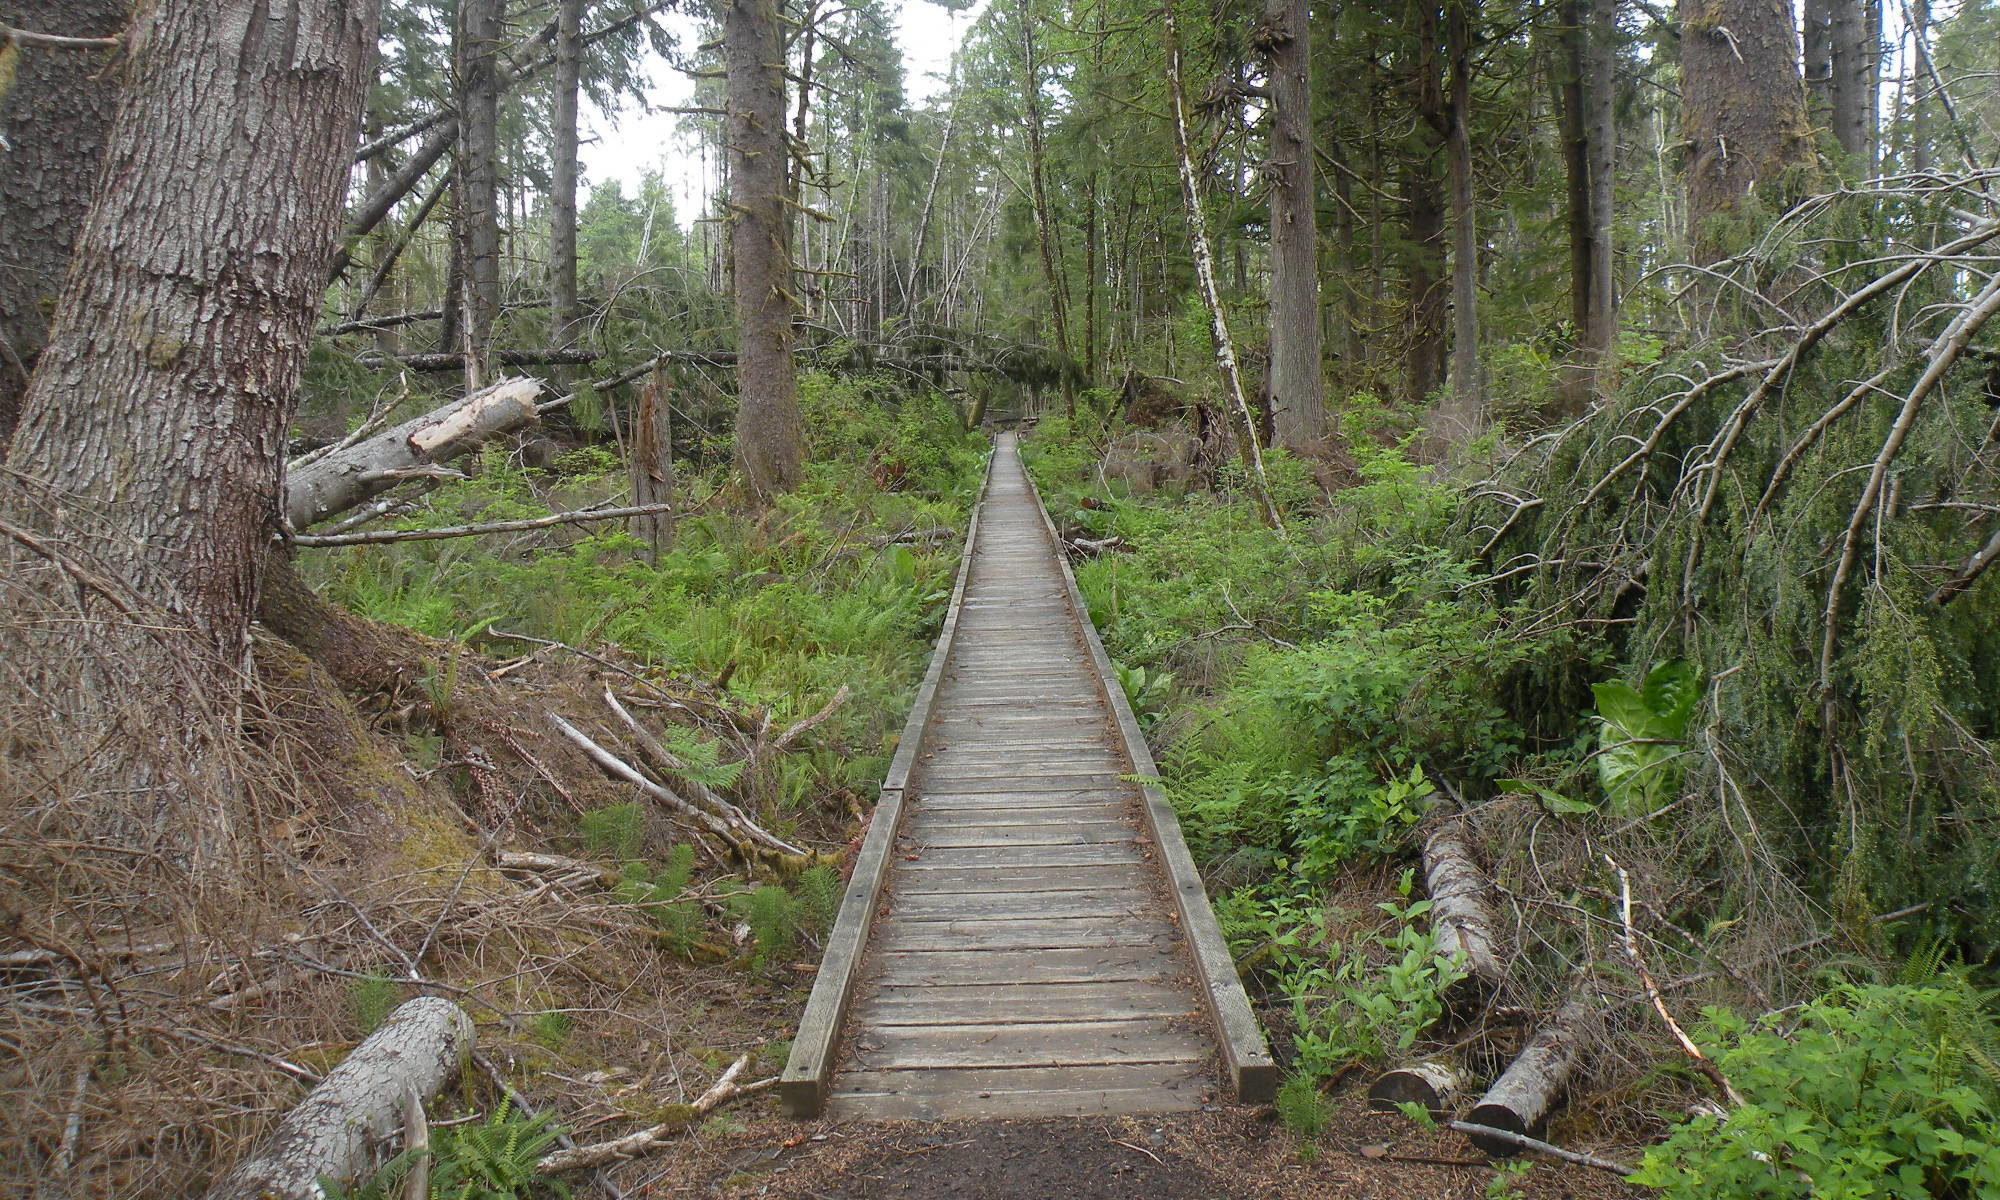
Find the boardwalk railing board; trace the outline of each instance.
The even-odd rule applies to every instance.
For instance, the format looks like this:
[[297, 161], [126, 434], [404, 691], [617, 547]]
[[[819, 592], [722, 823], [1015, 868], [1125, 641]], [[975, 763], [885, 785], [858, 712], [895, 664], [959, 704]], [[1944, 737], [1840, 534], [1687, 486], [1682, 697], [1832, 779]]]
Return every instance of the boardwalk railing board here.
[[[1184, 935], [1195, 960], [1200, 987], [1214, 1023], [1232, 1090], [1241, 1103], [1262, 1103], [1274, 1100], [1281, 1078], [1249, 1001], [1174, 811], [1163, 792], [1154, 783], [1141, 782], [1142, 809], [1165, 871]], [[1140, 781], [1158, 779], [1159, 771], [1078, 586], [1066, 552], [1031, 476], [1027, 482], [1095, 665], [1099, 689], [1110, 708], [1125, 750]]]
[[987, 468], [972, 511], [946, 616], [924, 679], [913, 702], [827, 944], [807, 1007], [802, 1015], [779, 1087], [782, 1108], [796, 1118], [815, 1118], [824, 1110], [826, 1093], [836, 1067], [841, 1029], [858, 981], [871, 930], [876, 905], [902, 819], [909, 776], [936, 705], [936, 697], [962, 611], [981, 514], [992, 479], [992, 456], [989, 450]]

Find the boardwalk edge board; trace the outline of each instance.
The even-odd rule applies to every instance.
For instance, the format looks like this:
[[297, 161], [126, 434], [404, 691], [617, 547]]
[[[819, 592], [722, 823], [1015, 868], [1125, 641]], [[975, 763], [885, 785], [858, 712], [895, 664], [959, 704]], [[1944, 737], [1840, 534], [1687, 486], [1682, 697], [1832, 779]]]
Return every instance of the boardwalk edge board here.
[[903, 815], [905, 790], [934, 707], [963, 606], [981, 514], [992, 482], [992, 450], [965, 535], [956, 580], [939, 637], [882, 786], [879, 799], [826, 946], [812, 992], [797, 1029], [779, 1087], [781, 1105], [788, 1116], [810, 1119], [821, 1115], [837, 1061], [841, 1028], [857, 984], [877, 902]]
[[[1197, 969], [1199, 988], [1213, 1018], [1231, 1088], [1241, 1103], [1265, 1103], [1274, 1099], [1281, 1079], [1244, 989], [1176, 816], [1163, 792], [1152, 783], [1141, 782], [1142, 807]], [[1096, 669], [1098, 687], [1110, 708], [1136, 776], [1142, 781], [1158, 779], [1158, 769], [1081, 594], [1064, 545], [1024, 464], [1024, 476]]]

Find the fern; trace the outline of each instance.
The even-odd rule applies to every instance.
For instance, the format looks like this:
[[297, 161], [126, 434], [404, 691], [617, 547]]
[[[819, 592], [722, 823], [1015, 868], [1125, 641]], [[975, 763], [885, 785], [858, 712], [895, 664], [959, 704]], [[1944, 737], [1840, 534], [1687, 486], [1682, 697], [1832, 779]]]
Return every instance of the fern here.
[[797, 885], [799, 924], [802, 931], [816, 938], [824, 935], [834, 925], [841, 902], [842, 881], [838, 871], [831, 866], [819, 865], [808, 869], [800, 875]]

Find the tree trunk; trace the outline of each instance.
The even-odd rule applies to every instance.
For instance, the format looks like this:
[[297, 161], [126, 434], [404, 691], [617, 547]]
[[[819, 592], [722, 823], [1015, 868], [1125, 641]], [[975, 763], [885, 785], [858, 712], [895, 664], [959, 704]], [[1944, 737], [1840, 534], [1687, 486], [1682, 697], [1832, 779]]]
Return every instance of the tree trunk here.
[[1491, 884], [1464, 843], [1464, 827], [1456, 821], [1441, 827], [1426, 840], [1423, 853], [1426, 893], [1432, 901], [1431, 923], [1438, 952], [1445, 955], [1461, 955], [1472, 989], [1484, 994], [1503, 983], [1505, 970], [1498, 953], [1494, 918], [1487, 897]]
[[1850, 169], [1860, 177], [1871, 173], [1867, 159], [1870, 126], [1869, 115], [1876, 102], [1872, 76], [1876, 57], [1868, 47], [1869, 26], [1866, 0], [1833, 0], [1830, 24], [1831, 46], [1831, 125], [1845, 161], [1843, 175]]
[[1697, 259], [1707, 262], [1730, 252], [1718, 223], [1754, 191], [1778, 193], [1774, 208], [1806, 181], [1788, 181], [1785, 176], [1810, 170], [1814, 155], [1798, 64], [1798, 43], [1789, 5], [1775, 0], [1680, 0], [1684, 127], [1688, 150], [1686, 176], [1689, 228]]
[[1270, 124], [1270, 403], [1276, 443], [1295, 452], [1304, 452], [1325, 435], [1327, 424], [1324, 403], [1312, 118], [1310, 19], [1308, 0], [1265, 0], [1264, 21], [1269, 54]]
[[270, 1138], [210, 1187], [205, 1200], [322, 1200], [324, 1178], [347, 1185], [372, 1167], [376, 1148], [401, 1125], [406, 1099], [414, 1093], [421, 1103], [435, 1096], [458, 1071], [475, 1042], [472, 1021], [456, 1004], [439, 997], [421, 997], [402, 1004], [293, 1109]]
[[761, 503], [796, 488], [803, 474], [803, 435], [792, 349], [792, 323], [795, 310], [790, 254], [789, 155], [784, 133], [784, 40], [778, 0], [723, 0], [729, 120], [729, 241], [738, 328], [738, 403], [736, 454], [751, 496]]
[[[44, 548], [6, 551], [18, 604], [32, 599], [79, 618], [5, 630], [22, 642], [0, 654], [28, 679], [69, 745], [15, 740], [31, 757], [99, 743], [87, 785], [127, 820], [156, 823], [173, 841], [175, 821], [196, 823], [180, 841], [197, 859], [235, 847], [233, 785], [220, 758], [241, 734], [228, 720], [240, 688], [261, 560], [276, 523], [283, 446], [316, 318], [375, 42], [377, 4], [350, 0], [164, 0], [138, 19], [122, 106], [107, 139], [103, 178], [80, 233], [48, 343], [24, 398], [21, 422], [6, 458], [0, 517]], [[107, 586], [77, 588], [76, 561]]]
[[1571, 320], [1576, 339], [1575, 349], [1561, 376], [1561, 413], [1571, 417], [1585, 410], [1596, 378], [1596, 361], [1590, 350], [1596, 290], [1593, 275], [1596, 265], [1590, 131], [1591, 106], [1586, 82], [1589, 71], [1589, 35], [1584, 16], [1584, 0], [1561, 0], [1560, 29], [1557, 54], [1559, 123], [1565, 175], [1565, 210], [1569, 252]]
[[1437, 1061], [1422, 1061], [1406, 1067], [1389, 1070], [1380, 1075], [1368, 1090], [1369, 1107], [1375, 1111], [1396, 1112], [1403, 1103], [1422, 1104], [1434, 1119], [1442, 1119], [1455, 1108], [1457, 1099], [1466, 1082], [1464, 1075], [1448, 1063]]
[[1477, 304], [1478, 244], [1473, 187], [1473, 163], [1469, 132], [1471, 23], [1477, 16], [1477, 0], [1445, 0], [1449, 91], [1447, 110], [1446, 154], [1451, 200], [1453, 247], [1451, 259], [1452, 351], [1449, 386], [1433, 418], [1433, 430], [1451, 444], [1462, 445], [1480, 433], [1487, 422], [1479, 369]]
[[[1559, 1099], [1597, 1022], [1597, 1010], [1585, 997], [1570, 1000], [1549, 1022], [1537, 1030], [1524, 1050], [1465, 1117], [1469, 1123], [1533, 1137]], [[1508, 1157], [1520, 1153], [1520, 1145], [1488, 1137], [1467, 1135], [1476, 1147], [1495, 1157]]]
[[1242, 383], [1238, 362], [1216, 279], [1214, 257], [1192, 157], [1173, 0], [1163, 0], [1162, 9], [1169, 89], [1174, 121], [1175, 149], [1198, 287], [1209, 315], [1216, 362], [1238, 420], [1239, 451], [1266, 524], [1282, 531], [1282, 522], [1268, 487], [1257, 431]]
[[1406, 351], [1406, 386], [1408, 403], [1421, 408], [1429, 405], [1433, 391], [1444, 381], [1447, 332], [1446, 289], [1443, 281], [1445, 208], [1439, 194], [1435, 152], [1445, 136], [1447, 121], [1439, 68], [1440, 38], [1438, 0], [1418, 0], [1416, 7], [1413, 99], [1419, 127], [1403, 160], [1405, 207]]
[[[0, 136], [7, 144], [0, 152], [0, 253], [0, 452], [4, 449], [18, 419], [22, 395], [48, 334], [49, 320], [64, 282], [72, 248], [87, 211], [117, 99], [112, 53], [107, 50], [75, 51], [20, 45], [11, 84], [0, 84]], [[128, 15], [124, 0], [44, 0], [31, 4], [5, 0], [0, 3], [0, 23], [71, 37], [108, 37], [120, 31]]]
[[577, 334], [580, 315], [577, 293], [578, 104], [582, 51], [580, 42], [584, 0], [559, 0], [557, 15], [556, 54], [550, 206], [551, 217], [550, 260], [553, 345], [571, 345]]
[[288, 524], [297, 531], [351, 508], [384, 491], [493, 438], [534, 423], [538, 415], [533, 402], [541, 387], [532, 380], [508, 380], [289, 471], [282, 504]]
[[[629, 456], [633, 507], [671, 502], [675, 479], [672, 451], [673, 413], [665, 371], [657, 369], [641, 390], [633, 427]], [[673, 546], [674, 516], [670, 511], [631, 519], [630, 531], [648, 546], [649, 561], [655, 561]]]
[[1590, 274], [1589, 321], [1583, 337], [1585, 347], [1600, 367], [1612, 348], [1617, 322], [1617, 283], [1614, 253], [1616, 164], [1618, 144], [1616, 117], [1617, 16], [1618, 0], [1591, 0], [1587, 48], [1587, 154], [1590, 179], [1590, 241], [1592, 266]]
[[1832, 29], [1834, 8], [1852, 0], [1804, 0], [1800, 9], [1802, 37], [1802, 80], [1807, 96], [1809, 119], [1815, 123], [1830, 119], [1833, 105]]
[[460, 122], [457, 181], [457, 234], [463, 270], [462, 297], [463, 324], [459, 332], [468, 392], [480, 388], [487, 376], [486, 361], [500, 307], [500, 255], [498, 109], [499, 85], [497, 67], [503, 15], [502, 0], [461, 0], [454, 50], [455, 86]]
[[1034, 27], [1036, 18], [1028, 0], [1019, 0], [1022, 47], [1023, 95], [1031, 204], [1035, 223], [1038, 250], [1049, 300], [1052, 340], [1062, 363], [1060, 384], [1065, 416], [1075, 416], [1075, 386], [1070, 366], [1074, 359], [1070, 348], [1067, 292], [1060, 267], [1060, 245], [1045, 182], [1045, 154], [1043, 140], [1042, 73]]

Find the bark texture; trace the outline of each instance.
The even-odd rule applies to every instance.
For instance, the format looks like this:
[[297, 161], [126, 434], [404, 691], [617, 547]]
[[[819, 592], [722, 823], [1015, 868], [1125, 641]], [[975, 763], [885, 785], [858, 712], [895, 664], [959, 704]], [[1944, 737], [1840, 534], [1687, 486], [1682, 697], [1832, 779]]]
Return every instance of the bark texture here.
[[[1518, 1134], [1533, 1135], [1558, 1101], [1597, 1023], [1597, 1009], [1584, 998], [1570, 1000], [1548, 1023], [1538, 1029], [1524, 1050], [1465, 1117], [1470, 1123]], [[1519, 1143], [1467, 1134], [1476, 1147], [1498, 1158], [1521, 1153]]]
[[498, 64], [503, 15], [502, 0], [463, 0], [459, 7], [454, 66], [457, 107], [461, 115], [456, 180], [458, 246], [463, 268], [460, 336], [465, 357], [464, 370], [468, 391], [481, 387], [487, 376], [487, 358], [500, 308], [500, 269], [498, 103], [500, 91]]
[[784, 66], [786, 57], [778, 0], [724, 0], [729, 143], [730, 247], [738, 328], [738, 404], [736, 453], [751, 495], [762, 502], [797, 487], [803, 471], [803, 435], [792, 343], [792, 323], [796, 308], [790, 254], [789, 152], [785, 139]]
[[374, 1148], [402, 1126], [405, 1099], [413, 1093], [427, 1101], [457, 1074], [474, 1041], [473, 1022], [457, 1005], [438, 997], [421, 997], [402, 1004], [289, 1113], [272, 1137], [210, 1187], [206, 1200], [323, 1200], [322, 1178], [349, 1183], [374, 1163]]
[[[167, 860], [209, 867], [253, 845], [241, 835], [250, 777], [231, 765], [241, 748], [240, 696], [260, 563], [276, 521], [283, 444], [313, 328], [375, 41], [377, 4], [344, 0], [162, 0], [136, 21], [122, 107], [108, 136], [102, 176], [80, 234], [47, 346], [31, 380], [0, 488], [0, 521], [10, 534], [0, 565], [15, 585], [0, 655], [22, 694], [37, 696], [45, 718], [34, 730], [15, 730], [15, 749], [48, 778], [67, 778], [57, 819], [160, 846]], [[203, 882], [227, 887], [229, 871], [202, 871]]]
[[1315, 181], [1311, 111], [1311, 57], [1309, 7], [1305, 0], [1267, 0], [1264, 13], [1272, 107], [1270, 135], [1270, 403], [1276, 443], [1296, 452], [1308, 451], [1326, 432], [1317, 249]]
[[1473, 160], [1469, 129], [1472, 23], [1477, 14], [1477, 0], [1447, 0], [1446, 29], [1448, 88], [1445, 137], [1453, 235], [1451, 262], [1452, 346], [1449, 387], [1434, 419], [1434, 430], [1451, 443], [1464, 444], [1485, 427], [1485, 408], [1478, 356], [1478, 241], [1474, 197]]
[[577, 274], [578, 106], [582, 52], [581, 34], [584, 0], [560, 0], [557, 11], [556, 54], [550, 206], [551, 303], [555, 345], [569, 345], [576, 337], [580, 317]]
[[1463, 954], [1469, 979], [1482, 991], [1499, 986], [1505, 971], [1498, 953], [1494, 919], [1487, 899], [1490, 883], [1465, 844], [1463, 825], [1453, 822], [1439, 828], [1425, 843], [1423, 856], [1427, 894], [1432, 901], [1431, 922], [1439, 954]]
[[1046, 187], [1046, 158], [1043, 138], [1042, 65], [1035, 33], [1036, 16], [1025, 2], [1019, 8], [1022, 50], [1023, 98], [1031, 200], [1035, 223], [1037, 244], [1049, 304], [1052, 341], [1064, 365], [1060, 384], [1066, 416], [1075, 414], [1075, 384], [1068, 367], [1072, 360], [1069, 333], [1068, 292], [1061, 266], [1062, 254], [1058, 231]]
[[[670, 391], [664, 372], [657, 370], [641, 391], [632, 427], [629, 462], [634, 507], [671, 502], [674, 483], [672, 448], [673, 425]], [[646, 544], [653, 560], [673, 546], [674, 518], [670, 511], [633, 518], [629, 527], [632, 534]]]
[[1368, 1097], [1371, 1109], [1394, 1113], [1402, 1103], [1421, 1103], [1434, 1118], [1442, 1118], [1455, 1107], [1457, 1097], [1465, 1085], [1464, 1076], [1448, 1062], [1427, 1061], [1383, 1072], [1369, 1088]]
[[[234, 660], [244, 644], [263, 544], [274, 523], [282, 445], [311, 336], [375, 33], [375, 5], [302, 0], [285, 3], [181, 3], [162, 3], [140, 20], [125, 102], [109, 138], [105, 176], [81, 233], [49, 343], [29, 388], [6, 466], [103, 518], [112, 533], [91, 549], [143, 595], [185, 616], [209, 647]], [[67, 537], [65, 513], [46, 514], [50, 533]]]
[[[116, 80], [109, 51], [82, 52], [22, 46], [11, 84], [0, 89], [0, 135], [8, 147], [0, 152], [0, 449], [4, 448], [18, 418], [29, 376], [44, 344], [76, 236], [84, 221], [116, 102]], [[43, 0], [34, 4], [0, 1], [0, 23], [68, 36], [103, 37], [117, 33], [128, 17], [123, 0]]]
[[1728, 251], [1720, 223], [1756, 190], [1791, 191], [1786, 174], [1811, 169], [1813, 148], [1799, 68], [1798, 41], [1789, 0], [1681, 0], [1683, 97], [1688, 220], [1697, 259], [1708, 261]]

